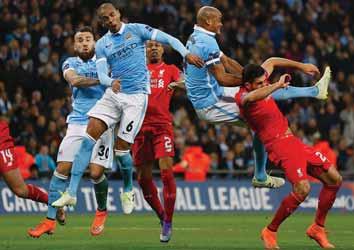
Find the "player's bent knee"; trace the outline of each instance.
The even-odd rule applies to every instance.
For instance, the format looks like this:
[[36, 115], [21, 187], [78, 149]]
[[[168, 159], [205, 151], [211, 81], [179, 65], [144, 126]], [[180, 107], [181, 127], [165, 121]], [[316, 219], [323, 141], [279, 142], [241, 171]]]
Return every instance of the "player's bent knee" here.
[[295, 193], [301, 197], [307, 197], [310, 192], [311, 188], [309, 181], [305, 180], [303, 180], [298, 183], [294, 184], [293, 190], [294, 188], [294, 193]]
[[343, 180], [342, 176], [340, 174], [337, 169], [333, 166], [328, 170], [329, 179], [329, 183], [326, 184], [331, 185], [335, 185], [340, 186]]
[[164, 158], [160, 158], [159, 161], [159, 168], [163, 170], [164, 169], [171, 169], [173, 165], [173, 159], [170, 157], [162, 157]]
[[59, 162], [58, 165], [55, 170], [57, 173], [63, 176], [68, 176], [71, 170], [72, 163], [70, 162]]
[[336, 175], [333, 179], [333, 183], [330, 184], [332, 185], [341, 186], [343, 179], [341, 175], [340, 174]]
[[103, 173], [99, 172], [90, 172], [90, 178], [95, 181], [97, 181], [102, 177]]
[[93, 167], [91, 164], [90, 169], [90, 178], [95, 181], [99, 181], [102, 177], [104, 173], [104, 168], [100, 166], [93, 165]]
[[129, 151], [131, 148], [131, 144], [128, 142], [118, 137], [116, 144], [116, 150], [121, 151]]
[[106, 124], [106, 123], [99, 119], [92, 117], [91, 116], [86, 130], [86, 132], [87, 134], [97, 141], [101, 136], [108, 128]]
[[152, 172], [150, 171], [151, 172], [147, 171], [140, 172], [140, 175], [137, 176], [141, 179], [152, 179]]

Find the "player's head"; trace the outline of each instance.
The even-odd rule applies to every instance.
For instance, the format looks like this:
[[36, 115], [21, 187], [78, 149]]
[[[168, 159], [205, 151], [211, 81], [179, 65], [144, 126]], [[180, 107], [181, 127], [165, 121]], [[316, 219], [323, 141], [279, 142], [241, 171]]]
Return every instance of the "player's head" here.
[[222, 15], [220, 11], [217, 8], [209, 6], [205, 6], [201, 8], [200, 8], [197, 14], [197, 24], [202, 27], [208, 30], [217, 34], [221, 34], [222, 20]]
[[164, 49], [161, 43], [151, 40], [149, 40], [146, 45], [147, 51], [146, 50], [147, 54], [148, 63], [160, 63], [162, 60], [162, 56], [164, 52]]
[[92, 58], [95, 52], [95, 43], [93, 31], [91, 27], [85, 26], [79, 29], [78, 29], [74, 36], [74, 49], [77, 54], [81, 59], [86, 60]]
[[269, 84], [268, 76], [267, 73], [263, 67], [259, 65], [255, 64], [248, 64], [243, 68], [242, 77], [242, 81], [244, 86], [249, 90], [254, 90], [265, 86]]
[[113, 33], [114, 33], [118, 32], [121, 26], [120, 16], [121, 17], [119, 10], [112, 4], [110, 3], [104, 3], [99, 6], [97, 13], [99, 20], [103, 27], [107, 28], [108, 29]]

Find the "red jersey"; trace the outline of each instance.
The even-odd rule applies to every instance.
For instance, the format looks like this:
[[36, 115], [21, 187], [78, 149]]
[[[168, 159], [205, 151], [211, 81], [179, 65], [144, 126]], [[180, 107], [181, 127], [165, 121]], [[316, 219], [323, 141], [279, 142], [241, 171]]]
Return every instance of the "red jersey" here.
[[9, 148], [13, 148], [14, 146], [14, 141], [10, 134], [10, 132], [8, 124], [6, 121], [1, 121], [0, 119], [0, 150], [8, 149]]
[[244, 118], [253, 131], [257, 134], [260, 139], [265, 145], [270, 142], [285, 135], [288, 128], [288, 122], [285, 116], [282, 114], [273, 98], [270, 96], [264, 99], [255, 102], [249, 103], [245, 106], [242, 105], [242, 100], [248, 92], [245, 87], [241, 87], [239, 92], [235, 95], [236, 103], [238, 104], [242, 118]]
[[147, 124], [172, 124], [172, 117], [169, 111], [170, 103], [171, 98], [173, 94], [173, 91], [168, 90], [168, 85], [172, 82], [177, 81], [180, 77], [180, 71], [176, 66], [172, 65], [168, 65], [163, 62], [159, 64], [149, 64], [147, 65], [150, 72], [150, 77], [151, 93], [149, 97], [148, 105], [144, 121], [143, 126]]

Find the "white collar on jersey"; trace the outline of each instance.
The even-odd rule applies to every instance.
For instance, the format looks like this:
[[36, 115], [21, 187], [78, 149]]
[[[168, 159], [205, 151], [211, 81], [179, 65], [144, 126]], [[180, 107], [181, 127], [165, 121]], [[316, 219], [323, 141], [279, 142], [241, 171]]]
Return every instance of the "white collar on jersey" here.
[[194, 30], [197, 30], [213, 36], [217, 35], [213, 32], [207, 30], [200, 26], [196, 25], [194, 25]]
[[119, 31], [115, 33], [113, 33], [110, 31], [107, 32], [111, 35], [117, 35], [117, 34], [121, 35], [124, 31], [126, 24], [123, 22], [121, 22], [121, 27]]
[[[94, 56], [88, 60], [91, 60], [95, 62], [96, 60], [96, 54], [94, 54]], [[84, 62], [78, 55], [77, 57], [80, 62]]]

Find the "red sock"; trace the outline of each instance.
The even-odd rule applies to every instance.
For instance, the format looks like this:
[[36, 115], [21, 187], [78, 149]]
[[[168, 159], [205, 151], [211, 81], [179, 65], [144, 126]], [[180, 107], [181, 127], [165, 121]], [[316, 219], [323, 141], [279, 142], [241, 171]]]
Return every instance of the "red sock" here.
[[163, 194], [164, 200], [165, 216], [164, 220], [168, 222], [172, 222], [172, 219], [174, 211], [176, 196], [176, 185], [175, 180], [172, 169], [164, 169], [160, 171], [163, 184]]
[[28, 192], [28, 196], [27, 198], [37, 202], [42, 202], [40, 203], [48, 204], [48, 193], [42, 189], [36, 186], [31, 184], [27, 184]]
[[319, 197], [318, 206], [315, 219], [316, 224], [320, 226], [324, 227], [325, 223], [325, 220], [329, 210], [331, 209], [336, 198], [336, 195], [341, 185], [342, 184], [337, 184], [339, 185], [323, 185]]
[[161, 220], [163, 219], [164, 211], [164, 210], [158, 196], [158, 193], [157, 188], [155, 184], [152, 179], [148, 179], [140, 178], [139, 180], [139, 184], [141, 187], [143, 192], [144, 198], [151, 207], [155, 212], [160, 219]]
[[286, 198], [284, 198], [274, 217], [272, 221], [268, 226], [268, 229], [275, 232], [277, 231], [281, 223], [296, 210], [299, 205], [303, 202], [305, 198], [295, 194], [296, 193], [291, 192]]

